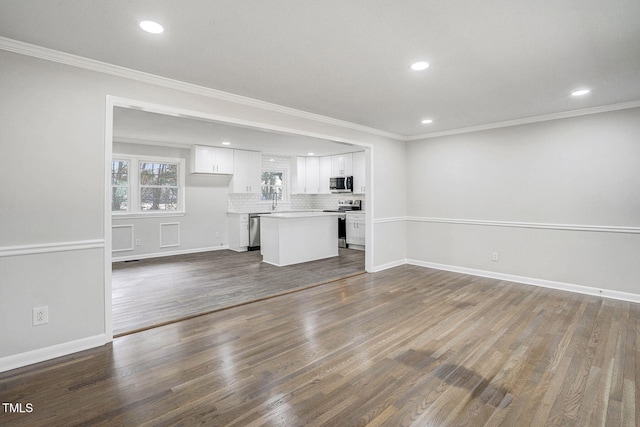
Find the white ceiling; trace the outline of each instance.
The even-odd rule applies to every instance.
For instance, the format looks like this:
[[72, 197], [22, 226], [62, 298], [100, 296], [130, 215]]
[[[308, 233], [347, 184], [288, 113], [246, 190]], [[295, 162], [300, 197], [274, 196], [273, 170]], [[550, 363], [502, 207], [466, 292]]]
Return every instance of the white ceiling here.
[[[0, 36], [223, 91], [347, 121], [404, 136], [414, 136], [574, 110], [640, 100], [640, 1], [636, 0], [465, 0], [436, 1], [432, 0], [135, 0], [84, 1], [76, 0], [0, 0]], [[165, 32], [158, 36], [143, 33], [135, 23], [148, 18], [164, 24]], [[427, 60], [432, 66], [424, 72], [412, 72], [408, 66], [416, 60]], [[574, 99], [568, 93], [584, 86], [592, 88], [592, 94]], [[427, 116], [435, 121], [430, 125], [419, 124]]]

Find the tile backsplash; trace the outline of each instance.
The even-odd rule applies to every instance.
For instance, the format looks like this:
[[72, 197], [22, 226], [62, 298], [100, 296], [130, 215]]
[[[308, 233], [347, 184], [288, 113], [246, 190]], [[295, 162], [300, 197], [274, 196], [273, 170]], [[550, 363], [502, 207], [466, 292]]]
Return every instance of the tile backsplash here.
[[[311, 210], [336, 209], [339, 200], [349, 200], [356, 199], [363, 200], [363, 208], [366, 208], [365, 198], [365, 194], [350, 194], [346, 193], [330, 194], [291, 194], [291, 168], [290, 166], [291, 158], [287, 157], [283, 157], [264, 155], [262, 157], [262, 170], [284, 171], [285, 190], [285, 201], [278, 201], [277, 210], [283, 211], [290, 210]], [[260, 201], [260, 194], [229, 194], [228, 203], [228, 211], [235, 212], [264, 212], [271, 211], [272, 201]]]

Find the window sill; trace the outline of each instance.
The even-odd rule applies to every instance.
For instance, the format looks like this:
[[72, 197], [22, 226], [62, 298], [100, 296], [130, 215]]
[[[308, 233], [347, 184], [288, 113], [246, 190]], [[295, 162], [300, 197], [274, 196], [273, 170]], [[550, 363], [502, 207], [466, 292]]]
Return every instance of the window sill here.
[[133, 219], [150, 218], [173, 217], [180, 217], [185, 216], [186, 212], [182, 211], [177, 211], [173, 212], [128, 212], [124, 213], [112, 212], [112, 219]]

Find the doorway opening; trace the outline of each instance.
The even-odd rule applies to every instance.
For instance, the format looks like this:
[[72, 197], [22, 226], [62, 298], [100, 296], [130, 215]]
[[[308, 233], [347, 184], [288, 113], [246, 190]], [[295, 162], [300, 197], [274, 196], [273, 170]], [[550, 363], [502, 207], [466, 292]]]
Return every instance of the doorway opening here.
[[[235, 145], [233, 149], [252, 150], [282, 154], [288, 145], [300, 149], [316, 140], [322, 141], [325, 150], [357, 150], [366, 153], [366, 188], [371, 189], [371, 168], [372, 146], [354, 141], [348, 141], [324, 135], [310, 134], [166, 106], [108, 96], [105, 153], [107, 170], [106, 183], [105, 242], [105, 322], [107, 335], [112, 337], [288, 292], [354, 274], [359, 271], [372, 271], [372, 191], [367, 191], [360, 196], [366, 199], [366, 242], [361, 253], [341, 253], [342, 265], [314, 265], [315, 275], [299, 275], [295, 286], [274, 286], [273, 292], [264, 294], [262, 288], [251, 288], [254, 283], [283, 283], [291, 280], [292, 275], [277, 267], [271, 272], [268, 265], [224, 248], [229, 242], [228, 229], [220, 223], [226, 220], [228, 201], [221, 204], [220, 200], [229, 198], [229, 177], [191, 175], [187, 172], [184, 179], [194, 187], [186, 187], [185, 194], [212, 191], [209, 195], [219, 201], [214, 215], [219, 229], [202, 231], [195, 234], [211, 233], [213, 245], [189, 244], [189, 233], [194, 234], [194, 223], [204, 224], [208, 219], [198, 218], [199, 204], [187, 199], [186, 212], [163, 212], [148, 216], [141, 212], [121, 215], [112, 213], [113, 178], [111, 172], [114, 154], [120, 158], [129, 155], [137, 161], [142, 157], [159, 158], [184, 158], [188, 165], [190, 147], [201, 143], [196, 132], [218, 133], [243, 134], [244, 145]], [[185, 277], [171, 281], [171, 266], [181, 271], [180, 262], [193, 265], [201, 260], [206, 267], [206, 256], [224, 263], [225, 267], [237, 267], [236, 273], [228, 272], [226, 278], [236, 278], [238, 282], [228, 281], [224, 283], [234, 291], [223, 295], [217, 294], [205, 280], [190, 290], [179, 283], [194, 283], [193, 278]], [[151, 229], [162, 241], [155, 242], [160, 251], [144, 252], [145, 243], [154, 240], [143, 232]], [[154, 305], [154, 298], [164, 293], [167, 300], [183, 302], [177, 311], [160, 302]], [[154, 282], [161, 287], [145, 292], [145, 284]], [[139, 275], [138, 279], [122, 278], [129, 271]], [[180, 137], [170, 135], [170, 129], [186, 132]], [[139, 133], [122, 134], [127, 127], [137, 129]], [[262, 141], [251, 146], [249, 134]], [[232, 298], [228, 295], [245, 296], [245, 300]], [[162, 135], [154, 134], [150, 129], [160, 129]], [[328, 195], [309, 197], [332, 199]], [[356, 270], [352, 267], [358, 263], [363, 266]], [[287, 152], [285, 156], [293, 157], [296, 153]], [[209, 300], [217, 304], [201, 304]], [[189, 132], [185, 131], [190, 125], [194, 128]], [[138, 198], [127, 201], [138, 203]], [[114, 279], [118, 280], [118, 286], [114, 286]], [[147, 124], [141, 118], [151, 120]]]

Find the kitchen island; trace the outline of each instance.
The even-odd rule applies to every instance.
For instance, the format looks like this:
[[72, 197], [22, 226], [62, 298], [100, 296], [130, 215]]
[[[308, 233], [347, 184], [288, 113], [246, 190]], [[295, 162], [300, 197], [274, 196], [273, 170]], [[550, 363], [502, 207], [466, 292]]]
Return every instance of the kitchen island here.
[[338, 222], [337, 217], [341, 214], [330, 212], [288, 212], [261, 215], [261, 253], [263, 257], [263, 262], [278, 266], [283, 266], [338, 256]]

